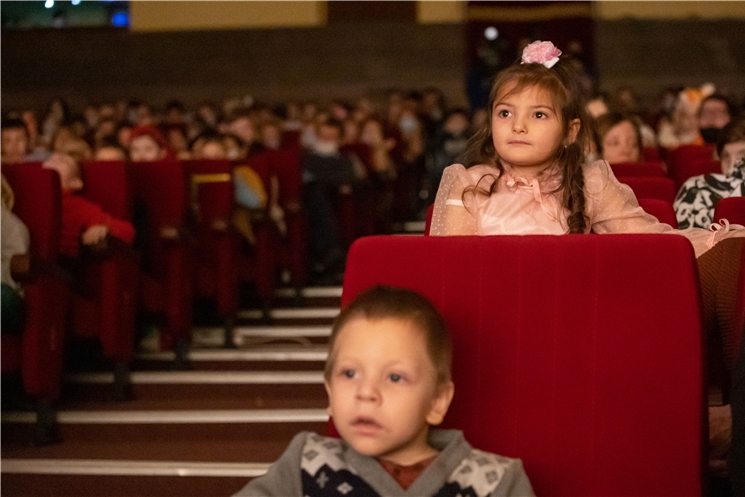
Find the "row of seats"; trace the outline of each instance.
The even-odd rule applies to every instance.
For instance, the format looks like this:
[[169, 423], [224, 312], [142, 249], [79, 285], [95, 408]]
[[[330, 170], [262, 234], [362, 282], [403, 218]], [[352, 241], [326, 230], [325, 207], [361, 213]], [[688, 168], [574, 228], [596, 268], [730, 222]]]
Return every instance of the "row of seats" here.
[[69, 336], [99, 340], [104, 356], [114, 364], [116, 398], [128, 396], [129, 365], [134, 357], [138, 316], [151, 316], [160, 324], [162, 348], [176, 350], [177, 367], [183, 367], [187, 356], [195, 295], [213, 299], [226, 328], [226, 343], [232, 343], [232, 329], [239, 304], [239, 285], [251, 282], [268, 311], [274, 291], [278, 268], [288, 270], [297, 286], [305, 285], [305, 225], [300, 208], [301, 182], [299, 150], [257, 154], [248, 161], [266, 185], [279, 184], [277, 203], [284, 208], [285, 238], [264, 211], [251, 213], [255, 244], [249, 246], [231, 226], [234, 204], [232, 171], [236, 164], [230, 161], [85, 162], [80, 167], [85, 187], [81, 194], [115, 217], [132, 220], [138, 230], [134, 248], [109, 237], [106, 245], [83, 250], [72, 268], [60, 266], [61, 194], [58, 173], [33, 162], [3, 167], [3, 171], [17, 198], [15, 212], [30, 230], [31, 265], [27, 275], [16, 275], [25, 283], [26, 321], [22, 337], [2, 336], [2, 371], [21, 370], [26, 392], [38, 400], [37, 444], [50, 441], [54, 419], [52, 406], [60, 391], [64, 345]]
[[[614, 174], [619, 180], [631, 188], [644, 210], [658, 218], [662, 222], [677, 228], [677, 222], [673, 206], [679, 188], [690, 177], [704, 174], [721, 173], [721, 161], [711, 159], [712, 150], [710, 146], [684, 146], [669, 153], [670, 162], [666, 173], [661, 162], [655, 161], [610, 164]], [[718, 203], [714, 219], [716, 223], [721, 219], [727, 219], [732, 223], [743, 224], [745, 220], [745, 208], [735, 206], [739, 201], [732, 199]]]
[[[641, 175], [666, 176], [673, 179], [676, 191], [689, 177], [710, 173], [722, 173], [719, 161], [714, 159], [715, 153], [715, 146], [710, 144], [702, 145], [682, 145], [674, 149], [668, 149], [661, 147], [643, 147], [641, 162], [620, 167], [623, 169], [636, 166], [633, 174], [620, 174], [626, 176], [637, 176]], [[646, 170], [646, 174], [640, 174], [641, 170]], [[655, 165], [659, 168], [645, 167]]]
[[721, 173], [721, 164], [719, 160], [714, 160], [714, 146], [708, 145], [685, 145], [672, 150], [663, 149], [661, 154], [657, 148], [645, 148], [642, 161], [633, 163], [622, 163], [610, 164], [615, 176], [622, 182], [630, 186], [639, 199], [659, 199], [667, 202], [672, 206], [678, 191], [684, 182], [691, 177], [711, 173]]

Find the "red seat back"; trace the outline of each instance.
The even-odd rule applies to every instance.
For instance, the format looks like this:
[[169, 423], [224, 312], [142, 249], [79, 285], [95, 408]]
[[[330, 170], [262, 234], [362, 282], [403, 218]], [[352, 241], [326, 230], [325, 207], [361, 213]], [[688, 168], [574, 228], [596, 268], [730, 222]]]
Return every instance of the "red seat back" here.
[[745, 225], [745, 197], [729, 197], [721, 200], [715, 205], [714, 222], [719, 222], [723, 219], [727, 219], [732, 224], [736, 224]]
[[685, 238], [662, 235], [608, 235], [600, 236], [373, 237], [359, 239], [350, 249], [342, 299], [343, 306], [372, 285], [385, 284], [415, 289], [431, 300], [447, 321], [454, 340], [453, 372], [457, 391], [444, 426], [463, 430], [468, 441], [480, 449], [522, 459], [537, 495], [700, 495], [702, 486], [704, 409], [702, 336], [695, 260], [691, 245]]
[[688, 162], [698, 162], [704, 160], [710, 160], [714, 158], [714, 145], [706, 144], [704, 145], [682, 145], [676, 148], [669, 153], [669, 160], [671, 164], [676, 165]]
[[[7, 371], [21, 368], [24, 387], [28, 395], [49, 400], [55, 400], [60, 392], [63, 350], [69, 300], [69, 288], [66, 281], [43, 270], [37, 279], [24, 287], [25, 319], [23, 334], [20, 338], [2, 335], [2, 370]], [[33, 257], [42, 259], [49, 263], [56, 261], [61, 233], [61, 195], [59, 175], [55, 170], [41, 168], [39, 164], [21, 164], [11, 167], [3, 165], [3, 173], [15, 194], [14, 212], [28, 228], [30, 237], [30, 251]]]
[[[686, 145], [680, 146], [673, 150], [668, 152], [667, 156], [668, 168], [668, 174], [675, 182], [677, 189], [689, 177], [712, 171], [703, 171], [701, 166], [697, 166], [697, 164], [706, 164], [714, 160], [714, 145]], [[721, 172], [721, 170], [713, 171], [713, 172]]]
[[645, 161], [660, 161], [660, 153], [659, 149], [655, 146], [646, 146], [642, 148], [642, 159]]
[[49, 169], [43, 169], [37, 165], [28, 165], [24, 164], [11, 167], [3, 167], [3, 172], [15, 195], [14, 213], [27, 225], [30, 237], [30, 250], [33, 255], [49, 261], [55, 261], [59, 248], [61, 233], [61, 191], [59, 175], [56, 171]]
[[652, 198], [664, 200], [672, 204], [674, 201], [676, 193], [675, 185], [671, 179], [664, 177], [625, 177], [618, 180], [624, 183], [631, 187], [637, 199], [646, 198]]
[[84, 161], [81, 166], [81, 174], [84, 185], [83, 195], [88, 199], [97, 204], [104, 210], [111, 215], [118, 218], [127, 220], [131, 219], [132, 209], [131, 190], [125, 161]]
[[286, 150], [276, 151], [269, 154], [269, 160], [271, 164], [271, 168], [276, 175], [279, 183], [279, 204], [283, 207], [290, 205], [296, 206], [295, 211], [302, 202], [302, 181], [301, 150], [298, 148], [291, 148]]
[[200, 159], [182, 161], [190, 189], [192, 207], [198, 221], [207, 223], [219, 219], [229, 219], [234, 207], [234, 188], [232, 180], [232, 163], [228, 160], [219, 160]]
[[668, 224], [674, 228], [677, 228], [677, 220], [675, 211], [672, 204], [664, 200], [652, 198], [641, 198], [637, 200], [645, 212], [654, 216], [662, 223]]
[[611, 164], [611, 169], [616, 177], [663, 177], [665, 174], [661, 162], [653, 162], [621, 163]]
[[281, 147], [284, 149], [301, 149], [301, 144], [302, 130], [285, 130], [282, 132], [281, 143]]
[[683, 183], [691, 177], [714, 173], [721, 174], [721, 161], [717, 160], [708, 159], [691, 162], [686, 162], [679, 165], [670, 171], [671, 176], [678, 190]]
[[134, 196], [144, 202], [146, 206], [154, 224], [158, 226], [181, 226], [185, 217], [187, 203], [186, 184], [183, 166], [181, 162], [169, 160], [164, 161], [142, 162], [133, 162], [129, 164], [129, 170], [132, 181], [133, 192]]

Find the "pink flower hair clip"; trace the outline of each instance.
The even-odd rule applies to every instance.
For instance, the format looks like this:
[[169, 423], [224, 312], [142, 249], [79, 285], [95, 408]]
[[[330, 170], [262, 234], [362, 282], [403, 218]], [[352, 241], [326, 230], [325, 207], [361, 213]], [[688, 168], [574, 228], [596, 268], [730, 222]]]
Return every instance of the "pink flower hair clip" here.
[[521, 63], [539, 63], [550, 69], [552, 67], [559, 61], [559, 56], [563, 53], [554, 45], [549, 41], [536, 41], [526, 46], [522, 54]]

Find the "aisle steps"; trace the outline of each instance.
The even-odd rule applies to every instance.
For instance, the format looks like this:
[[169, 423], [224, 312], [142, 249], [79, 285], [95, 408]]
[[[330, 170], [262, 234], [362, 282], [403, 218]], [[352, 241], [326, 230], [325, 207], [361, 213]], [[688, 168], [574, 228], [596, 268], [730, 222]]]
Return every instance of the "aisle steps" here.
[[303, 288], [304, 308], [292, 307], [298, 303], [293, 289], [281, 289], [277, 294], [277, 306], [271, 312], [272, 326], [260, 325], [260, 311], [244, 310], [234, 331], [235, 349], [220, 349], [225, 331], [221, 328], [194, 328], [189, 371], [170, 371], [173, 353], [141, 353], [133, 365], [132, 386], [134, 400], [118, 403], [110, 400], [113, 374], [94, 372], [66, 375], [58, 416], [61, 444], [37, 448], [30, 445], [34, 412], [3, 412], [2, 417], [2, 491], [7, 496], [163, 495], [208, 496], [230, 495], [254, 477], [262, 474], [300, 430], [326, 431], [327, 419], [323, 372], [332, 320], [338, 314], [341, 288]]

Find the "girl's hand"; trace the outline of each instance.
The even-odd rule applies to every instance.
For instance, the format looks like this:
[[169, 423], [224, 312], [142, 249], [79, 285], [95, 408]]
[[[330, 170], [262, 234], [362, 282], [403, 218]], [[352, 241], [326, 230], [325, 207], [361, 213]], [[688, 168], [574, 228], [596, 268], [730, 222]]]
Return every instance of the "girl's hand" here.
[[83, 245], [93, 245], [97, 244], [107, 237], [109, 230], [108, 226], [104, 225], [93, 225], [84, 231], [81, 238]]

